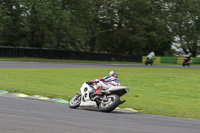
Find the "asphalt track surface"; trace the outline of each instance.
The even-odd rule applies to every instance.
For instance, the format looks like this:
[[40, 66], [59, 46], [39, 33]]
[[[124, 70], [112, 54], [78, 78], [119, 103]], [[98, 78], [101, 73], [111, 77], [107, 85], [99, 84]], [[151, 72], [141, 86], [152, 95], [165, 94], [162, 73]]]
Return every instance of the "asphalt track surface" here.
[[[67, 104], [56, 103], [44, 101], [35, 100], [12, 97], [8, 96], [0, 95], [0, 133], [200, 133], [200, 120], [195, 120], [178, 118], [162, 116], [149, 115], [138, 113], [128, 113], [116, 111], [109, 113], [103, 113], [99, 111], [92, 110], [78, 109], [70, 109]], [[110, 65], [106, 66], [97, 64], [90, 66], [92, 64], [81, 64], [73, 63], [68, 66], [68, 63], [41, 63], [7, 62], [0, 62], [1, 68], [69, 68], [76, 65], [76, 68], [89, 66], [92, 67], [98, 66], [101, 67], [112, 67], [116, 65]], [[53, 66], [49, 65], [53, 64]]]
[[119, 112], [115, 111], [110, 113], [103, 113], [99, 111], [92, 110], [76, 109], [70, 109], [67, 104], [54, 103], [43, 101], [34, 100], [1, 96], [0, 97], [0, 133], [199, 133], [200, 129], [200, 120], [195, 120], [176, 118], [160, 116], [148, 115], [137, 113], [129, 113]]
[[155, 65], [149, 66], [151, 65], [145, 66], [145, 65], [127, 64], [104, 64], [86, 63], [64, 63], [46, 62], [14, 62], [4, 61], [0, 61], [0, 68], [26, 68], [24, 69], [32, 68], [106, 68], [111, 67], [109, 68], [122, 67], [137, 67], [154, 68], [200, 68], [200, 66], [196, 66], [184, 67], [176, 65], [170, 65], [172, 66], [166, 65], [168, 66], [160, 65]]

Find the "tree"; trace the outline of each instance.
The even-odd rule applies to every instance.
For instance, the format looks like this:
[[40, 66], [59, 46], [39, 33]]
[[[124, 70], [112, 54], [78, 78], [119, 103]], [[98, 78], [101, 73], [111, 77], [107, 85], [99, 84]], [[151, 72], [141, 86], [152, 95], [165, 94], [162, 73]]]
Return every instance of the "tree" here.
[[24, 10], [24, 7], [21, 5], [19, 0], [12, 0], [8, 1], [4, 0], [1, 0], [0, 3], [0, 15], [1, 19], [0, 32], [0, 41], [1, 45], [10, 46], [22, 46], [24, 45], [20, 42], [24, 42], [25, 41], [27, 36], [26, 37], [27, 30], [23, 22], [24, 22], [24, 18], [23, 14]]
[[157, 1], [149, 0], [151, 1], [141, 0], [134, 0], [136, 1], [128, 0], [120, 0], [113, 2], [114, 8], [115, 13], [111, 15], [113, 17], [104, 17], [109, 18], [116, 21], [106, 21], [107, 29], [103, 30], [102, 37], [102, 44], [105, 50], [112, 53], [130, 54], [137, 55], [143, 55], [148, 53], [151, 51], [155, 51], [159, 55], [164, 55], [167, 50], [168, 52], [171, 48], [172, 36], [167, 25], [165, 17], [167, 14], [162, 11], [163, 3]]
[[180, 0], [176, 0], [174, 1], [169, 1], [167, 4], [167, 8], [169, 8], [170, 12], [170, 25], [169, 25], [175, 37], [176, 37], [175, 42], [177, 47], [182, 49], [186, 54], [189, 52], [195, 57], [199, 51], [200, 47], [200, 1], [196, 0], [183, 0], [185, 1]]
[[[137, 55], [145, 55], [152, 51], [156, 52], [156, 55], [163, 55], [171, 50], [172, 32], [175, 31], [172, 25], [174, 19], [169, 17], [172, 14], [170, 6], [166, 7], [170, 2], [170, 0], [163, 0], [159, 1], [155, 0], [102, 0], [95, 1], [91, 0], [21, 0], [12, 0], [8, 1], [4, 0], [0, 0], [0, 19], [2, 19], [0, 26], [0, 45], [15, 46], [22, 46], [42, 48], [48, 48], [63, 49], [81, 51], [124, 54]], [[188, 35], [188, 39], [194, 37]], [[171, 23], [168, 23], [169, 19]], [[196, 35], [198, 35], [197, 31]]]
[[99, 3], [104, 0], [95, 1], [89, 0], [67, 0], [69, 1], [63, 0], [62, 3], [62, 7], [66, 10], [67, 10], [71, 13], [72, 17], [70, 21], [70, 25], [71, 29], [70, 34], [71, 32], [71, 38], [70, 45], [71, 49], [82, 51], [88, 51], [95, 52], [96, 48], [96, 41], [98, 30], [98, 11], [101, 6], [100, 5]]
[[67, 39], [69, 24], [70, 17], [70, 13], [66, 11], [62, 8], [61, 0], [54, 0], [56, 1], [48, 0], [42, 0], [44, 1], [36, 0], [26, 0], [24, 4], [27, 8], [28, 13], [26, 17], [27, 23], [27, 25], [30, 29], [28, 41], [29, 41], [30, 47], [38, 47], [43, 48], [41, 47], [55, 48], [60, 49], [58, 48], [63, 48], [67, 47], [63, 44]]

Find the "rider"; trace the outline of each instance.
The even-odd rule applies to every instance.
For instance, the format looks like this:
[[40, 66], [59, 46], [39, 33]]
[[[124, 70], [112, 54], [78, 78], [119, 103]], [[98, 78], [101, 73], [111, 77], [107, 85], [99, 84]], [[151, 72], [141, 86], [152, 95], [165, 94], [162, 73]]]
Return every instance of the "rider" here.
[[147, 58], [151, 60], [153, 62], [155, 58], [155, 54], [156, 53], [152, 52], [148, 54]]
[[155, 53], [153, 52], [151, 52], [153, 60], [155, 59]]
[[[109, 76], [103, 77], [104, 78], [94, 79], [96, 80], [85, 82], [90, 85], [96, 83], [97, 85], [95, 92], [94, 91], [92, 95], [96, 96], [95, 99], [98, 98], [99, 98], [100, 95], [104, 93], [105, 92], [100, 90], [106, 90], [113, 86], [121, 86], [121, 84], [118, 78], [118, 73], [115, 71], [110, 71]], [[125, 102], [125, 100], [122, 100], [121, 103]]]
[[184, 57], [188, 59], [189, 63], [191, 63], [191, 55], [193, 54], [189, 53]]
[[118, 73], [115, 71], [110, 71], [109, 76], [103, 77], [104, 78], [94, 79], [96, 80], [85, 82], [90, 85], [96, 83], [97, 85], [96, 91], [95, 94], [101, 94], [101, 90], [105, 90], [108, 89], [113, 86], [121, 86], [120, 81], [118, 79]]

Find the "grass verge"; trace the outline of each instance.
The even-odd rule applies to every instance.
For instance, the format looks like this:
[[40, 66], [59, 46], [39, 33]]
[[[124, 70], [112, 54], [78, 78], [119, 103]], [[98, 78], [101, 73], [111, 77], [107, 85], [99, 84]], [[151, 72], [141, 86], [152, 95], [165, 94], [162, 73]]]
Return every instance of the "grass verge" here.
[[[56, 62], [71, 63], [92, 63], [107, 64], [133, 64], [144, 65], [144, 63], [140, 62], [142, 63], [138, 62], [129, 62], [113, 61], [97, 61], [81, 60], [73, 60], [57, 59], [53, 59], [37, 58], [0, 58], [0, 61], [16, 61], [31, 62]], [[175, 65], [179, 66], [182, 64], [178, 64], [162, 63], [155, 63], [152, 65], [164, 65], [162, 66]], [[193, 66], [199, 66], [200, 64], [190, 64]]]
[[[199, 115], [200, 105], [200, 69], [189, 69], [167, 68], [114, 68], [119, 74], [119, 78], [122, 84], [131, 88], [131, 92], [121, 98], [127, 99], [127, 102], [119, 107], [127, 107], [135, 109], [142, 113], [160, 115], [176, 117], [196, 119], [200, 119], [200, 113]], [[19, 92], [24, 93], [30, 95], [41, 95], [46, 96], [52, 98], [63, 98], [68, 100], [78, 92], [83, 82], [106, 76], [110, 70], [114, 70], [111, 68], [63, 68], [61, 69], [0, 69], [0, 89], [4, 89], [11, 92]]]

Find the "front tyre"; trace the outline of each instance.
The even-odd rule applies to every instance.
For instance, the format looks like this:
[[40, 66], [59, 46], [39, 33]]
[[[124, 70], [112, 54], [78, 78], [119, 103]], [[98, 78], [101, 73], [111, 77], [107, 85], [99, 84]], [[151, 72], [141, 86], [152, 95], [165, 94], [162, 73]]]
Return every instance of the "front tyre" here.
[[185, 62], [183, 62], [182, 64], [183, 68], [185, 66]]
[[78, 108], [81, 102], [81, 96], [79, 95], [74, 96], [70, 101], [69, 104], [68, 104], [70, 108]]
[[99, 107], [100, 111], [105, 112], [110, 112], [114, 110], [119, 104], [120, 103], [120, 99], [118, 95], [112, 94], [107, 96], [107, 100], [104, 102], [103, 100], [99, 105]]

